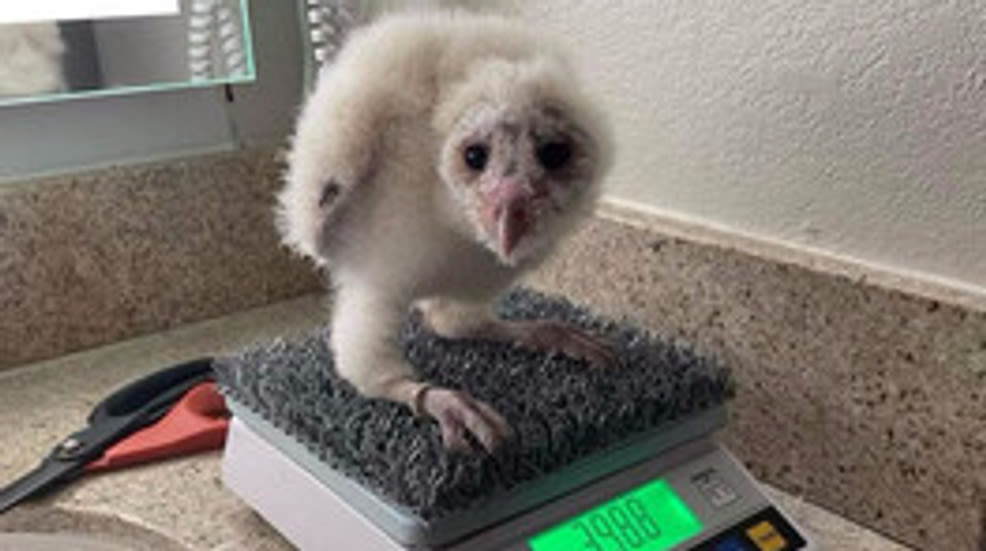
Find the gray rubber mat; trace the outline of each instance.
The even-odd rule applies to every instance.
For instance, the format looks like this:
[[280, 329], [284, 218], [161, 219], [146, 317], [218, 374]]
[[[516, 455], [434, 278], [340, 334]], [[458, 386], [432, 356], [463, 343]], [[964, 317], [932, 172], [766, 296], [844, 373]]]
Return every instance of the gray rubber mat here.
[[492, 341], [443, 339], [425, 331], [412, 315], [399, 335], [406, 356], [425, 380], [466, 391], [494, 406], [514, 426], [515, 437], [494, 454], [459, 455], [445, 451], [436, 423], [413, 417], [405, 406], [363, 397], [335, 374], [326, 331], [322, 330], [294, 342], [279, 340], [217, 361], [216, 372], [222, 392], [298, 442], [330, 468], [345, 474], [381, 497], [429, 522], [471, 507], [588, 456], [697, 413], [720, 406], [731, 392], [727, 371], [709, 359], [697, 355], [678, 343], [663, 340], [631, 324], [604, 319], [567, 301], [518, 288], [505, 297], [499, 307], [502, 317], [516, 319], [553, 319], [571, 322], [610, 341], [624, 364], [618, 369], [595, 369], [566, 356], [531, 351]]

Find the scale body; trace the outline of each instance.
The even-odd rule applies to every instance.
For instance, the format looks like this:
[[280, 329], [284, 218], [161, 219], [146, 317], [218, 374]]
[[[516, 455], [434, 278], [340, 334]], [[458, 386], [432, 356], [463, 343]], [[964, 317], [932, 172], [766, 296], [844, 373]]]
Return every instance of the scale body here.
[[466, 512], [431, 524], [390, 504], [321, 462], [294, 440], [249, 411], [232, 403], [233, 416], [223, 462], [223, 482], [302, 551], [390, 551], [413, 550], [454, 551], [815, 551], [815, 546], [760, 490], [748, 471], [711, 436], [713, 431], [725, 424], [725, 412], [720, 406], [618, 449], [577, 462], [526, 487]]

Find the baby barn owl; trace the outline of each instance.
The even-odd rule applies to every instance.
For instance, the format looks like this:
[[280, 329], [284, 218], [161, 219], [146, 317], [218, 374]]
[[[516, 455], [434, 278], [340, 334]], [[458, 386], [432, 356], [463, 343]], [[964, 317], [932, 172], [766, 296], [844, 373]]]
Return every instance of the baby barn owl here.
[[458, 13], [392, 15], [352, 34], [332, 65], [324, 69], [299, 118], [288, 161], [286, 183], [278, 198], [278, 223], [285, 243], [329, 270], [335, 290], [330, 340], [339, 373], [365, 395], [398, 401], [438, 422], [446, 448], [461, 451], [471, 450], [470, 438], [491, 452], [511, 434], [509, 424], [490, 406], [459, 390], [438, 387], [418, 379], [395, 343], [399, 327], [411, 308], [418, 310], [429, 328], [449, 338], [486, 338], [565, 353], [600, 365], [615, 362], [609, 349], [593, 338], [558, 322], [507, 322], [496, 318], [490, 303], [525, 271], [531, 269], [591, 210], [611, 157], [607, 126], [580, 88], [558, 47], [535, 32], [505, 18]]

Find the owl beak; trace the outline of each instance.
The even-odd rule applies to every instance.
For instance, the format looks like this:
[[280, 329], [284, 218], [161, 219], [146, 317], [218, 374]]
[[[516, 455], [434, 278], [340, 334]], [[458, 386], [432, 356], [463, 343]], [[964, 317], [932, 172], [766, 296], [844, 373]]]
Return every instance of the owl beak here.
[[497, 240], [501, 256], [508, 259], [519, 242], [526, 234], [530, 224], [529, 221], [526, 203], [515, 202], [504, 206], [497, 222]]
[[532, 194], [526, 187], [519, 182], [509, 179], [500, 181], [494, 192], [495, 237], [497, 248], [497, 252], [501, 259], [508, 260], [520, 241], [526, 236], [532, 224], [530, 213]]

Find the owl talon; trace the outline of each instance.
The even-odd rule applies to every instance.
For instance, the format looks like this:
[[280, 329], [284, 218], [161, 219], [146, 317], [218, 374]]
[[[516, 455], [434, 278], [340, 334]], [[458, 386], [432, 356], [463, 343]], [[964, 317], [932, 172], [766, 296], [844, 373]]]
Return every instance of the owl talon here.
[[467, 433], [473, 436], [488, 453], [492, 453], [504, 443], [511, 435], [512, 431], [506, 420], [489, 405], [472, 397], [466, 393], [449, 389], [429, 386], [425, 388], [419, 399], [421, 410], [436, 420], [440, 426], [444, 445], [451, 451], [459, 453], [471, 453], [473, 450], [467, 437]]
[[617, 356], [608, 345], [576, 328], [557, 322], [529, 322], [521, 326], [517, 341], [523, 346], [535, 349], [562, 353], [574, 358], [585, 360], [598, 367], [609, 368], [617, 367], [620, 362]]

